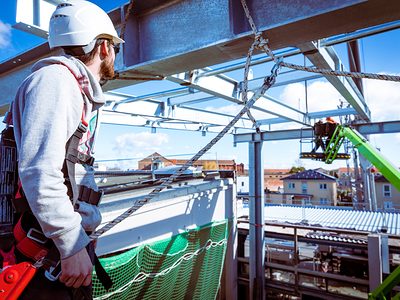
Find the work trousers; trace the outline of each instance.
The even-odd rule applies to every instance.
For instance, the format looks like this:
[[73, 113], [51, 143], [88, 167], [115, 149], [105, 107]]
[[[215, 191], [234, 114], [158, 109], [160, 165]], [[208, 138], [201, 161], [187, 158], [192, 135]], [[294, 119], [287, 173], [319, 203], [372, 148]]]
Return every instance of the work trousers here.
[[[66, 286], [58, 280], [53, 282], [47, 279], [44, 274], [46, 272], [41, 267], [37, 272], [22, 294], [19, 298], [19, 300], [88, 300], [92, 299], [92, 285], [84, 287], [84, 286], [77, 289]], [[94, 254], [95, 256], [94, 245], [92, 241], [86, 248], [91, 259], [94, 264]], [[27, 259], [20, 253], [16, 252], [17, 262], [27, 261]]]

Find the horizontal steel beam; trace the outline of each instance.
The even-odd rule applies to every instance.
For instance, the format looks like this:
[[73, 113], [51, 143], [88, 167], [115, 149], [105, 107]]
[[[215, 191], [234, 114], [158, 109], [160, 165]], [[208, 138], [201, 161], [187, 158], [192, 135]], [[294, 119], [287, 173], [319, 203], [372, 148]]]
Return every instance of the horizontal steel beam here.
[[363, 135], [376, 134], [392, 133], [396, 133], [400, 132], [400, 121], [388, 121], [386, 122], [379, 122], [363, 124], [362, 123], [358, 124], [352, 124], [352, 128], [353, 126], [359, 133]]
[[[213, 111], [207, 111], [203, 109], [193, 108], [181, 106], [167, 106], [164, 102], [155, 100], [140, 100], [130, 103], [123, 103], [126, 99], [135, 98], [130, 95], [119, 93], [107, 93], [106, 98], [108, 103], [103, 111], [102, 122], [112, 124], [122, 124], [136, 126], [161, 126], [168, 125], [169, 127], [184, 129], [186, 125], [194, 124], [193, 128], [198, 128], [195, 130], [200, 130], [207, 131], [210, 127], [226, 126], [235, 116], [230, 114]], [[236, 124], [234, 129], [253, 129], [253, 124], [248, 118], [243, 118]], [[169, 126], [172, 124], [177, 124], [180, 126]]]
[[[343, 109], [329, 110], [325, 111], [313, 112], [307, 114], [308, 119], [322, 119], [327, 117], [344, 116], [349, 115], [356, 114], [356, 111], [352, 108], [345, 108]], [[265, 119], [256, 121], [261, 125], [268, 125], [289, 122], [287, 119], [279, 118], [271, 118], [269, 119]]]
[[[312, 138], [312, 128], [307, 128], [303, 129], [283, 130], [261, 132], [260, 134], [254, 133], [234, 134], [234, 142], [237, 143], [249, 142], [262, 141], [269, 141], [286, 140], [306, 138]], [[361, 134], [365, 135], [370, 134], [374, 134], [395, 133], [400, 132], [400, 121], [387, 121], [389, 122], [366, 123], [362, 124], [358, 124], [350, 125], [357, 129]]]
[[[154, 6], [144, 13], [138, 11], [136, 17], [128, 22], [126, 30], [125, 61], [126, 70], [125, 75], [129, 76], [131, 71], [156, 74], [165, 76], [220, 63], [243, 57], [246, 53], [253, 38], [249, 25], [240, 2], [236, 0], [222, 0], [218, 1], [210, 0], [188, 0], [184, 1], [168, 1], [161, 7]], [[302, 1], [292, 0], [247, 0], [248, 7], [258, 29], [268, 37], [272, 49], [280, 49], [310, 41], [385, 23], [400, 19], [400, 3], [396, 0], [338, 0], [324, 1], [306, 0]]]
[[[167, 79], [178, 84], [192, 88], [197, 90], [228, 101], [237, 104], [243, 105], [240, 95], [241, 91], [238, 85], [238, 83], [229, 78], [217, 76], [209, 76], [205, 77], [199, 76], [188, 76], [188, 73], [182, 73], [172, 76], [168, 76]], [[310, 123], [304, 113], [285, 104], [269, 96], [265, 95], [259, 99], [252, 109], [256, 111], [269, 114], [280, 117], [287, 120], [306, 125]], [[249, 93], [249, 98], [252, 96]]]
[[[125, 79], [110, 81], [105, 87], [106, 91], [140, 82], [136, 77], [142, 77], [151, 74], [165, 76], [241, 58], [246, 54], [253, 36], [239, 0], [202, 0], [149, 0], [135, 3], [135, 12], [126, 24], [125, 38], [126, 42], [122, 50], [122, 55], [117, 59], [116, 67]], [[400, 19], [400, 2], [396, 0], [330, 0], [306, 0], [302, 1], [292, 0], [283, 1], [275, 0], [247, 0], [250, 12], [259, 30], [269, 38], [271, 49], [281, 49], [306, 42], [382, 24]], [[3, 93], [0, 97], [0, 107], [10, 102], [10, 95], [15, 95], [16, 89], [22, 80], [29, 72], [31, 64], [40, 58], [55, 54], [55, 52], [50, 52], [46, 43], [4, 62], [0, 66], [0, 89]], [[120, 28], [124, 19], [127, 6], [109, 12], [115, 25]]]

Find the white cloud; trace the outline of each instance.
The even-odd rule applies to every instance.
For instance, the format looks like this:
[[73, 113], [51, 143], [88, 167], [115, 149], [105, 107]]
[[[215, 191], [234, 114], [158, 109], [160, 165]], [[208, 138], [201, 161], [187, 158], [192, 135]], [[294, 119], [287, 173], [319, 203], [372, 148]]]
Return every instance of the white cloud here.
[[154, 149], [158, 149], [164, 144], [168, 143], [168, 135], [164, 133], [157, 133], [153, 134], [149, 132], [141, 132], [137, 133], [129, 133], [120, 135], [115, 138], [116, 145], [114, 147], [117, 151], [124, 152], [136, 151], [139, 150], [143, 151], [148, 150], [150, 151]]
[[137, 168], [137, 161], [155, 152], [161, 152], [169, 141], [169, 136], [164, 133], [157, 133], [153, 134], [149, 132], [143, 131], [145, 132], [123, 134], [116, 137], [115, 140], [114, 150], [119, 158], [123, 159], [126, 158], [134, 158], [131, 160], [118, 162], [117, 166], [122, 169], [130, 169]]
[[396, 82], [383, 81], [379, 80], [364, 80], [364, 88], [367, 101], [369, 107], [371, 111], [372, 119], [374, 121], [379, 121], [398, 120], [400, 117], [400, 83]]
[[217, 107], [209, 106], [205, 108], [205, 110], [215, 112], [226, 114], [234, 116], [238, 114], [239, 112], [243, 107], [242, 105], [236, 104], [229, 104], [231, 105], [220, 106], [222, 107]]
[[9, 24], [3, 23], [0, 19], [0, 49], [3, 48], [5, 48], [11, 45], [11, 27]]
[[[309, 112], [320, 111], [334, 109], [340, 104], [339, 100], [343, 98], [335, 89], [329, 82], [323, 81], [315, 81], [308, 85], [307, 90], [307, 103]], [[286, 104], [290, 105], [291, 107], [305, 111], [306, 107], [305, 86], [301, 83], [295, 83], [289, 85], [285, 87], [279, 98]]]

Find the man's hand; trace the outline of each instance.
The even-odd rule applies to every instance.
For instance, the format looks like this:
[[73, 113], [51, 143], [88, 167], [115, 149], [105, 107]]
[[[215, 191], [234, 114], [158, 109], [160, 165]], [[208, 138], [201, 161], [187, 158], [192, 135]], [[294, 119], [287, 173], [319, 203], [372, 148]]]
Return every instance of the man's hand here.
[[72, 256], [65, 259], [61, 260], [61, 265], [62, 273], [61, 271], [60, 281], [64, 283], [67, 287], [71, 287], [78, 288], [83, 285], [84, 286], [90, 285], [92, 278], [92, 274], [93, 266], [89, 256], [87, 252], [86, 248], [84, 248]]

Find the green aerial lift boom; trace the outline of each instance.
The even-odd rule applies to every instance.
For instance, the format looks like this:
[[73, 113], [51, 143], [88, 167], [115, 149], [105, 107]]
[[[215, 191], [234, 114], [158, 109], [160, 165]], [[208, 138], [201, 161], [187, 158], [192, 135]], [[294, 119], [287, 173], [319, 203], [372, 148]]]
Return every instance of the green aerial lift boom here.
[[360, 134], [355, 130], [347, 126], [337, 125], [335, 130], [333, 134], [328, 143], [324, 152], [325, 159], [325, 163], [331, 164], [337, 157], [340, 146], [342, 145], [345, 138], [347, 138], [359, 152], [361, 154], [376, 167], [387, 180], [400, 192], [400, 171], [395, 167], [374, 147]]
[[[360, 134], [355, 130], [347, 126], [336, 125], [336, 128], [332, 136], [326, 146], [324, 153], [324, 161], [329, 164], [333, 162], [337, 157], [339, 149], [346, 137], [359, 152], [379, 170], [386, 179], [400, 191], [400, 171], [395, 167], [374, 147]], [[400, 299], [400, 293], [391, 298], [391, 293], [394, 287], [400, 283], [400, 266], [399, 266], [373, 291], [368, 296], [368, 300], [373, 300], [378, 299], [382, 300], [389, 299]]]

